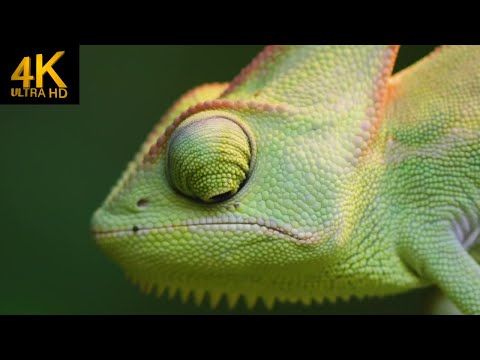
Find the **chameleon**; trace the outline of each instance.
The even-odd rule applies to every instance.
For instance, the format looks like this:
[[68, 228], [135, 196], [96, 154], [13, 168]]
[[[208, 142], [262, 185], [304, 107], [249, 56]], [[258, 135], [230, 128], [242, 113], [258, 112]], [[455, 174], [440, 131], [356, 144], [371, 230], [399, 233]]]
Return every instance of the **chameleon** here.
[[397, 45], [276, 45], [267, 47], [229, 83], [211, 83], [196, 87], [178, 99], [153, 129], [90, 221], [97, 246], [123, 269], [128, 278], [146, 292], [178, 294], [185, 300], [191, 296], [197, 304], [207, 299], [214, 308], [224, 296], [232, 308], [241, 296], [250, 308], [261, 299], [269, 309], [278, 302], [318, 302], [391, 296], [420, 288], [435, 287], [464, 314], [480, 314], [480, 46], [442, 46], [399, 73], [392, 74], [399, 49]]

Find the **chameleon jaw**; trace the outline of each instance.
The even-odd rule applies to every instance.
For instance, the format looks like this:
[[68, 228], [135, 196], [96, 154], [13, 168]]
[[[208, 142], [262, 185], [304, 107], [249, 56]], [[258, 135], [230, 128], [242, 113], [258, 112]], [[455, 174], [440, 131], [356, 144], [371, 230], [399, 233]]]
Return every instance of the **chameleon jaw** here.
[[[349, 300], [351, 295], [343, 291], [332, 290], [317, 284], [316, 276], [321, 274], [320, 265], [314, 279], [308, 276], [292, 287], [291, 274], [298, 281], [295, 268], [287, 274], [283, 273], [278, 278], [270, 279], [268, 270], [265, 274], [250, 273], [245, 277], [232, 273], [237, 276], [224, 280], [229, 269], [210, 274], [190, 266], [190, 260], [179, 264], [170, 260], [172, 256], [164, 256], [168, 252], [177, 251], [175, 247], [168, 249], [161, 245], [163, 240], [172, 237], [172, 233], [180, 231], [188, 232], [217, 230], [226, 233], [235, 231], [243, 234], [250, 233], [250, 239], [239, 239], [232, 242], [232, 249], [228, 248], [221, 253], [221, 257], [248, 247], [253, 246], [255, 251], [264, 245], [284, 250], [302, 246], [306, 250], [309, 245], [315, 245], [328, 239], [325, 233], [304, 233], [280, 227], [276, 223], [259, 220], [232, 218], [222, 218], [211, 218], [187, 222], [176, 225], [122, 229], [99, 229], [98, 223], [93, 228], [93, 232], [100, 246], [113, 256], [123, 269], [128, 279], [140, 288], [146, 294], [154, 293], [161, 298], [167, 293], [170, 299], [179, 296], [183, 303], [193, 300], [198, 306], [207, 299], [210, 306], [215, 309], [223, 298], [230, 308], [234, 308], [241, 297], [248, 308], [254, 307], [257, 302], [262, 301], [267, 309], [271, 309], [276, 302], [300, 302], [308, 305], [313, 301], [321, 303], [327, 300], [334, 303], [337, 299]], [[165, 252], [162, 258], [156, 255], [150, 258], [142, 250], [125, 253], [125, 246], [135, 249], [147, 248], [152, 245]], [[215, 239], [205, 238], [202, 247], [208, 247], [211, 240], [218, 243], [221, 237], [217, 235]], [[363, 293], [356, 297], [364, 297]], [[140, 258], [142, 264], [138, 266]], [[124, 245], [125, 240], [129, 245]], [[179, 259], [185, 259], [179, 255]]]
[[274, 236], [275, 238], [288, 240], [300, 244], [315, 244], [318, 240], [313, 232], [302, 232], [295, 229], [289, 230], [279, 226], [273, 221], [268, 220], [266, 221], [260, 219], [256, 221], [230, 221], [223, 219], [204, 219], [203, 221], [193, 222], [189, 221], [183, 224], [153, 227], [142, 227], [134, 226], [129, 229], [99, 230], [92, 229], [92, 233], [99, 243], [104, 239], [117, 239], [128, 236], [136, 236], [145, 235], [153, 232], [158, 233], [174, 231], [180, 229], [187, 229], [192, 232], [197, 230], [197, 228], [207, 228], [213, 230], [248, 231], [260, 232], [264, 235]]
[[[315, 299], [320, 302], [325, 299], [321, 296], [317, 297], [311, 296], [277, 296], [269, 293], [263, 294], [254, 289], [250, 291], [245, 290], [241, 291], [222, 290], [220, 286], [204, 286], [191, 283], [185, 283], [181, 280], [183, 275], [176, 272], [170, 273], [164, 278], [166, 272], [162, 271], [160, 274], [146, 275], [141, 271], [140, 272], [127, 266], [124, 270], [128, 279], [138, 286], [142, 291], [148, 294], [154, 291], [159, 298], [167, 293], [170, 299], [178, 295], [182, 301], [187, 302], [192, 296], [194, 301], [198, 305], [208, 298], [211, 307], [216, 308], [222, 299], [226, 300], [229, 308], [233, 308], [242, 296], [248, 308], [252, 308], [257, 302], [262, 301], [267, 309], [271, 309], [276, 301], [284, 302], [289, 301], [295, 302], [299, 301], [308, 304]], [[202, 229], [229, 231], [250, 232], [262, 237], [265, 242], [287, 241], [299, 245], [309, 245], [318, 241], [314, 233], [307, 232], [303, 233], [295, 229], [287, 229], [279, 226], [272, 221], [266, 221], [258, 219], [254, 221], [237, 219], [233, 220], [209, 218], [176, 225], [149, 227], [140, 227], [136, 226], [126, 229], [99, 230], [94, 227], [92, 232], [99, 245], [107, 246], [120, 244], [124, 240], [139, 242], [153, 234], [166, 234], [180, 230], [187, 230], [192, 232]], [[239, 247], [258, 244], [258, 242], [238, 244]]]

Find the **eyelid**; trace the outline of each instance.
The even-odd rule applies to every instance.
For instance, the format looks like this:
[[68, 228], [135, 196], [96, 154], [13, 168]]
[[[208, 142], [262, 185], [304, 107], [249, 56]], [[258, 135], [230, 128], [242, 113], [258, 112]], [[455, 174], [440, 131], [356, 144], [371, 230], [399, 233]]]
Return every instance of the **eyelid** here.
[[199, 199], [207, 203], [224, 201], [235, 194], [244, 184], [248, 174], [251, 161], [251, 149], [249, 137], [238, 123], [223, 117], [210, 117], [186, 121], [174, 131], [170, 139], [167, 150], [167, 170], [169, 181], [175, 189], [186, 196]]

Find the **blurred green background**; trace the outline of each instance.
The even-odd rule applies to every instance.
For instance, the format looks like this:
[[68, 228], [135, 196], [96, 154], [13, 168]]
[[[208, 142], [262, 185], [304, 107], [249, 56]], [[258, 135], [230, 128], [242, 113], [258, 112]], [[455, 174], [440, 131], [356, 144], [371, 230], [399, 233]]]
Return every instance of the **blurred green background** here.
[[[421, 290], [394, 297], [345, 303], [315, 305], [308, 307], [296, 304], [277, 304], [272, 312], [268, 312], [260, 302], [253, 311], [247, 310], [243, 302], [230, 311], [223, 300], [219, 309], [211, 310], [207, 303], [197, 308], [191, 301], [185, 305], [177, 298], [171, 300], [143, 294], [125, 278], [120, 268], [98, 250], [89, 232], [90, 215], [101, 203], [150, 130], [170, 105], [185, 91], [203, 82], [230, 81], [264, 46], [80, 46], [80, 105], [50, 105], [32, 106], [0, 105], [0, 152], [2, 160], [0, 174], [0, 314], [256, 314], [260, 313], [305, 314], [417, 314], [423, 311], [428, 290]], [[411, 64], [432, 50], [434, 46], [403, 46], [400, 51], [395, 72]]]

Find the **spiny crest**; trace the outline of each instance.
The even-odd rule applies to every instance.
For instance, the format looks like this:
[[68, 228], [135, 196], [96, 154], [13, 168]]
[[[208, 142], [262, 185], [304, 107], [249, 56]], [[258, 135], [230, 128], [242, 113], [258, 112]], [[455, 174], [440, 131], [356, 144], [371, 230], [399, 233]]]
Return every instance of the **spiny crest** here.
[[[260, 303], [268, 310], [272, 310], [276, 303], [297, 303], [308, 306], [314, 302], [320, 304], [327, 301], [334, 303], [338, 300], [348, 301], [351, 297], [349, 296], [343, 296], [331, 298], [320, 296], [295, 296], [293, 297], [284, 295], [274, 296], [262, 296], [252, 293], [248, 293], [226, 292], [222, 290], [208, 290], [201, 288], [188, 288], [166, 285], [153, 280], [146, 280], [143, 278], [130, 274], [126, 277], [141, 289], [142, 293], [151, 294], [156, 288], [155, 294], [158, 298], [166, 296], [170, 301], [176, 299], [180, 300], [183, 304], [192, 303], [199, 307], [206, 301], [212, 310], [218, 308], [223, 301], [229, 309], [233, 309], [243, 302], [247, 309], [252, 309]], [[359, 300], [363, 296], [357, 296]]]

